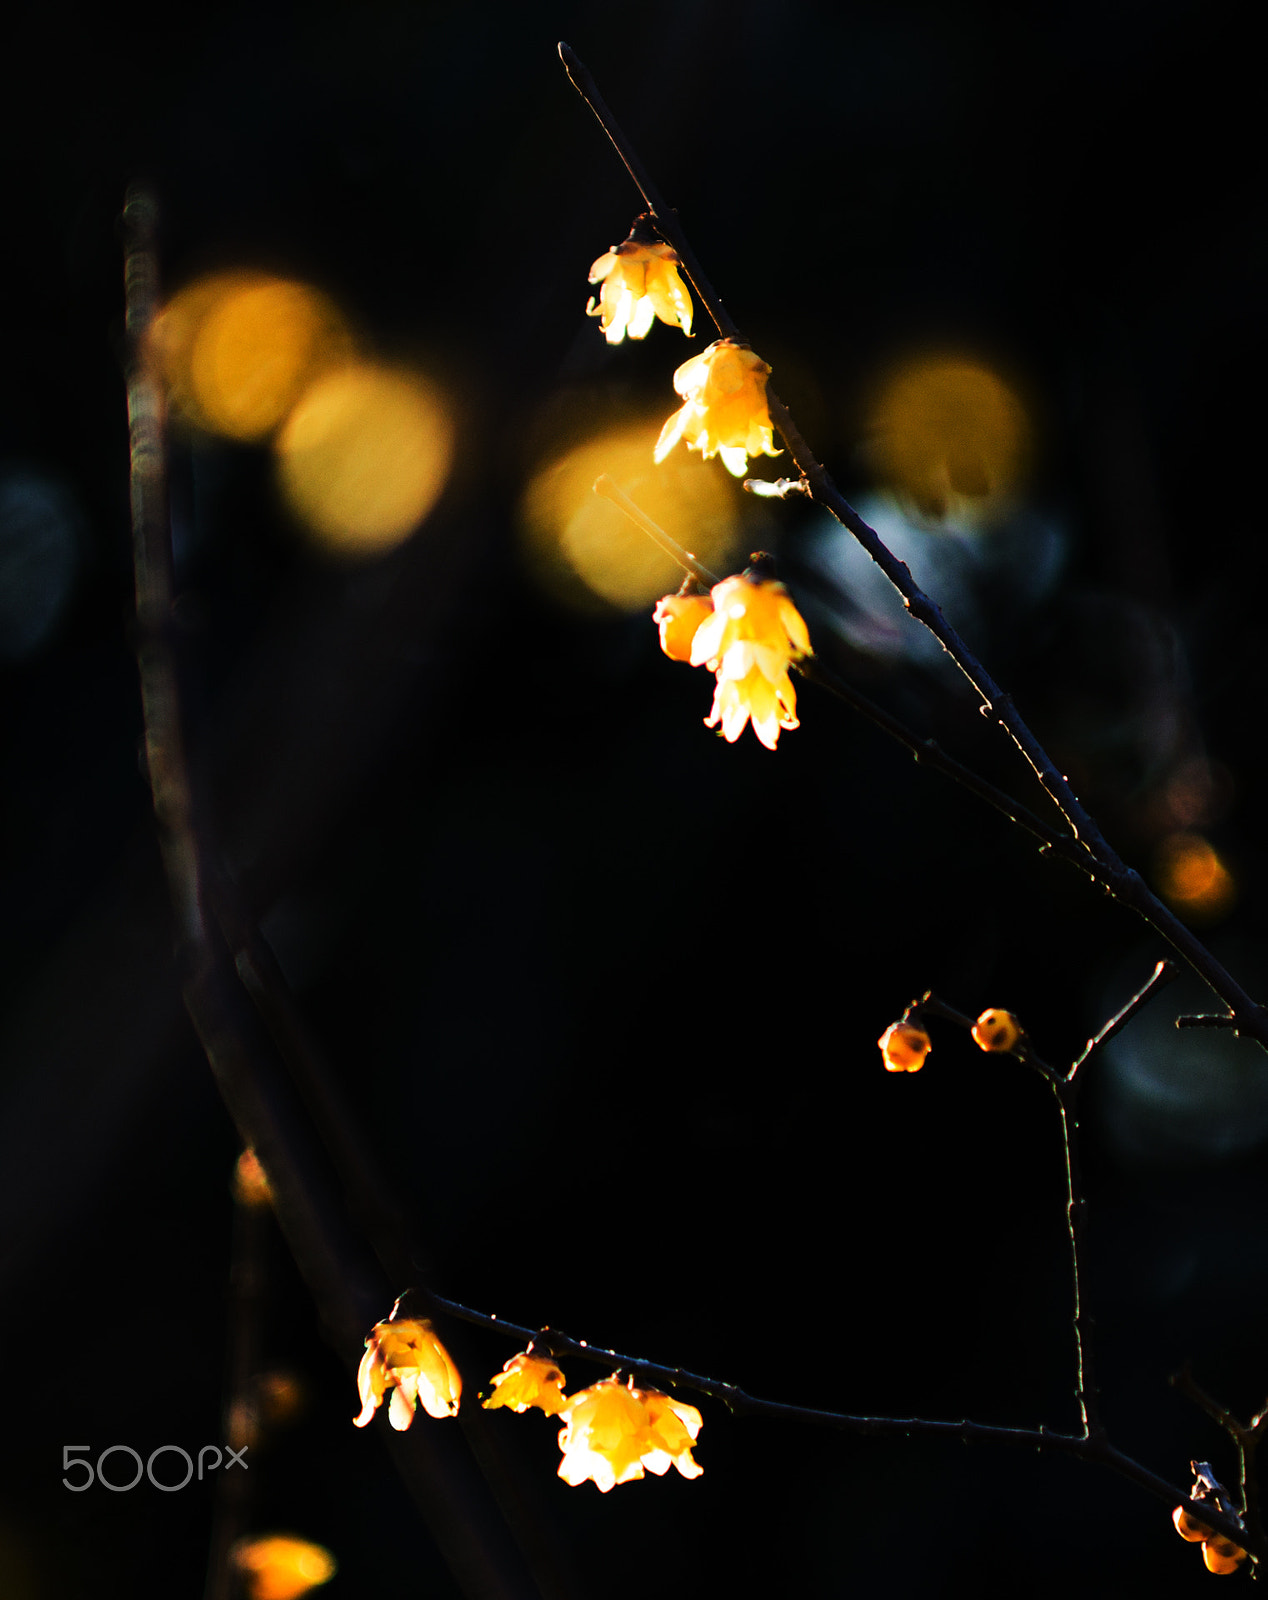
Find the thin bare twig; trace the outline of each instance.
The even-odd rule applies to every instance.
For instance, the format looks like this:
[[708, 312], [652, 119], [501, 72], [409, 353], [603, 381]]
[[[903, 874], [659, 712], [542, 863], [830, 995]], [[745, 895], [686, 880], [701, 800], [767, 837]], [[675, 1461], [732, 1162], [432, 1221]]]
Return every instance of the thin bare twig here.
[[1068, 1434], [1043, 1428], [1012, 1428], [967, 1420], [867, 1416], [779, 1402], [754, 1395], [738, 1386], [697, 1373], [632, 1356], [574, 1338], [552, 1327], [534, 1329], [429, 1293], [428, 1303], [448, 1316], [502, 1334], [526, 1346], [534, 1343], [549, 1350], [554, 1358], [580, 1359], [612, 1371], [624, 1371], [643, 1381], [671, 1389], [687, 1389], [723, 1403], [734, 1415], [782, 1420], [869, 1437], [930, 1437], [1023, 1448], [1069, 1456], [1108, 1467], [1171, 1506], [1182, 1505], [1211, 1526], [1244, 1545], [1249, 1535], [1236, 1518], [1213, 1512], [1207, 1503], [1192, 1502], [1186, 1492], [1111, 1445], [1103, 1433]]

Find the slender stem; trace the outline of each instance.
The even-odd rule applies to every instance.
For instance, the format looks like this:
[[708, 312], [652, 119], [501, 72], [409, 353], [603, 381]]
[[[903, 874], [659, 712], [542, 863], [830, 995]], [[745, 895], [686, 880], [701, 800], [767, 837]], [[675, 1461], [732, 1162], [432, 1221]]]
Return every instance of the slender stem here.
[[613, 1371], [622, 1370], [671, 1389], [684, 1388], [722, 1402], [734, 1415], [787, 1421], [869, 1437], [931, 1437], [1024, 1448], [1064, 1455], [1109, 1467], [1174, 1508], [1179, 1503], [1211, 1526], [1244, 1544], [1247, 1534], [1237, 1519], [1191, 1499], [1186, 1492], [1111, 1445], [1102, 1433], [1069, 1434], [1045, 1429], [1013, 1428], [967, 1420], [867, 1416], [784, 1403], [757, 1396], [735, 1385], [677, 1367], [657, 1363], [578, 1340], [554, 1328], [533, 1329], [432, 1294], [429, 1303], [449, 1316], [504, 1335], [524, 1345], [533, 1343], [549, 1349], [553, 1357], [582, 1360]]
[[1072, 1285], [1072, 1315], [1075, 1350], [1075, 1394], [1085, 1436], [1100, 1435], [1104, 1432], [1099, 1415], [1099, 1402], [1092, 1371], [1092, 1358], [1082, 1281], [1081, 1248], [1086, 1220], [1086, 1202], [1082, 1199], [1076, 1137], [1075, 1102], [1078, 1080], [1054, 1080], [1051, 1085], [1058, 1106], [1062, 1132], [1066, 1186], [1066, 1218], [1070, 1249]]
[[[779, 430], [811, 496], [850, 531], [900, 594], [908, 611], [932, 632], [980, 697], [983, 710], [1013, 742], [1067, 822], [1077, 848], [1087, 854], [1087, 874], [1135, 912], [1169, 942], [1226, 1005], [1235, 1027], [1268, 1049], [1268, 1009], [1258, 1004], [1177, 917], [1149, 890], [1137, 872], [1122, 861], [1006, 694], [915, 580], [906, 565], [896, 557], [844, 497], [797, 428], [786, 406], [768, 385], [767, 396], [771, 420]], [[705, 307], [724, 337], [743, 338], [701, 269], [675, 211], [665, 204], [635, 150], [609, 110], [590, 73], [567, 45], [561, 43], [558, 50], [572, 83], [604, 129], [634, 181], [662, 237], [674, 248]]]
[[1177, 965], [1168, 960], [1161, 960], [1156, 965], [1153, 973], [1145, 983], [1126, 1003], [1086, 1044], [1084, 1049], [1072, 1064], [1067, 1075], [1068, 1082], [1076, 1079], [1092, 1054], [1127, 1026], [1141, 1008], [1162, 988], [1173, 982], [1178, 975]]
[[654, 543], [706, 587], [711, 588], [719, 584], [719, 577], [702, 564], [693, 554], [680, 545], [617, 486], [608, 474], [603, 473], [594, 481], [593, 492], [614, 504]]

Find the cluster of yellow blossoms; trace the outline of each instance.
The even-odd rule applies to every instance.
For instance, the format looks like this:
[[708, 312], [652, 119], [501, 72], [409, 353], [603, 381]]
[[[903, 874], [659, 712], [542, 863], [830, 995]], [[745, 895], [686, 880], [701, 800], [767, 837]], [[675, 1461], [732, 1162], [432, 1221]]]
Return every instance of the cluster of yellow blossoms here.
[[781, 583], [747, 574], [723, 579], [705, 596], [682, 594], [663, 597], [656, 606], [653, 619], [659, 624], [661, 648], [672, 659], [706, 667], [716, 674], [715, 697], [705, 726], [720, 726], [723, 737], [734, 744], [750, 720], [760, 742], [774, 751], [781, 730], [797, 728], [795, 691], [788, 672], [791, 664], [811, 652], [806, 624]]
[[[663, 1476], [673, 1465], [684, 1477], [695, 1478], [703, 1472], [690, 1453], [703, 1423], [698, 1409], [657, 1391], [639, 1389], [614, 1375], [570, 1396], [564, 1394], [565, 1376], [552, 1359], [534, 1354], [531, 1348], [508, 1359], [482, 1403], [486, 1409], [505, 1407], [519, 1414], [533, 1408], [562, 1419], [560, 1477], [572, 1486], [592, 1480], [603, 1493], [620, 1483], [641, 1479], [646, 1471]], [[377, 1323], [368, 1338], [358, 1378], [363, 1409], [354, 1422], [361, 1427], [370, 1421], [388, 1389], [393, 1390], [388, 1419], [398, 1431], [410, 1427], [417, 1402], [433, 1417], [455, 1416], [460, 1405], [461, 1377], [429, 1320], [403, 1318]]]
[[[709, 597], [685, 594], [662, 597], [655, 610], [663, 650], [673, 659], [703, 665], [716, 674], [716, 692], [706, 726], [717, 727], [734, 744], [750, 720], [760, 742], [774, 750], [781, 730], [797, 728], [795, 695], [788, 666], [811, 650], [806, 625], [782, 585], [747, 575], [716, 584]], [[664, 424], [652, 455], [659, 465], [680, 441], [709, 460], [719, 455], [730, 474], [742, 477], [753, 454], [777, 455], [767, 396], [768, 365], [741, 340], [721, 338], [680, 366], [672, 379], [683, 404]], [[603, 283], [599, 301], [590, 300], [587, 313], [598, 317], [609, 344], [646, 336], [656, 318], [690, 335], [693, 306], [678, 271], [680, 261], [673, 249], [657, 238], [649, 217], [638, 218], [626, 241], [595, 260], [589, 281]]]
[[[742, 477], [751, 454], [779, 455], [774, 445], [766, 388], [771, 369], [744, 342], [724, 337], [679, 367], [674, 375], [674, 387], [684, 404], [664, 425], [653, 455], [659, 464], [680, 440], [709, 460], [719, 454], [730, 473]], [[675, 250], [657, 238], [647, 217], [637, 219], [627, 239], [598, 258], [590, 269], [589, 282], [602, 284], [598, 302], [591, 298], [586, 313], [597, 318], [609, 344], [646, 337], [655, 318], [690, 335], [693, 313], [690, 295], [679, 273], [680, 262]]]

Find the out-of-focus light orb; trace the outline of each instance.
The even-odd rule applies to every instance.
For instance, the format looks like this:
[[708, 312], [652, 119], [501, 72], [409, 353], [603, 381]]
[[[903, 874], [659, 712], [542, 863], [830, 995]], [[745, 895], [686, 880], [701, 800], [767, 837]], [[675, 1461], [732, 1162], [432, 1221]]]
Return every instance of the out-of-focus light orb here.
[[683, 570], [610, 502], [593, 493], [594, 480], [604, 472], [662, 528], [706, 565], [724, 571], [740, 536], [732, 484], [713, 466], [679, 451], [658, 466], [651, 457], [664, 418], [655, 421], [617, 426], [555, 458], [534, 475], [523, 497], [521, 512], [526, 545], [533, 567], [544, 586], [559, 597], [584, 606], [597, 598], [625, 611], [639, 610], [680, 585]]
[[1177, 832], [1168, 836], [1158, 849], [1154, 876], [1160, 895], [1178, 911], [1194, 920], [1213, 921], [1229, 911], [1236, 897], [1236, 886], [1233, 877], [1208, 841], [1200, 835], [1192, 832]]
[[294, 1600], [329, 1581], [337, 1570], [337, 1563], [329, 1551], [322, 1546], [288, 1535], [275, 1534], [259, 1538], [239, 1541], [233, 1550], [232, 1561], [242, 1575], [250, 1600]]
[[49, 640], [66, 608], [79, 566], [83, 528], [80, 510], [67, 487], [33, 472], [18, 470], [0, 477], [0, 659], [15, 660], [30, 656]]
[[453, 460], [454, 435], [448, 407], [438, 390], [416, 373], [356, 362], [322, 376], [302, 394], [275, 441], [279, 478], [285, 499], [302, 524], [327, 548], [342, 554], [370, 556], [387, 550], [402, 542], [428, 514], [443, 489]]
[[328, 298], [304, 283], [251, 273], [229, 273], [199, 280], [178, 293], [156, 320], [153, 337], [174, 405], [202, 429], [245, 442], [263, 439], [281, 425], [305, 388], [324, 370], [352, 359], [353, 341], [340, 313]]
[[883, 384], [869, 415], [869, 428], [878, 466], [887, 484], [929, 518], [980, 521], [996, 514], [1017, 490], [1030, 454], [1031, 427], [1020, 399], [996, 373], [975, 361], [946, 355], [928, 355], [910, 362], [893, 371]]

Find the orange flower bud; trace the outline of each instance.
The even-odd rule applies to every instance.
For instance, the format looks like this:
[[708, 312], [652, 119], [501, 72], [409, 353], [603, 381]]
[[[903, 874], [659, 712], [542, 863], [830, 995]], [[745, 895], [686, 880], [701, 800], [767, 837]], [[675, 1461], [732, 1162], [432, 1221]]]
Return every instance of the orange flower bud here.
[[992, 1008], [983, 1012], [971, 1029], [971, 1037], [984, 1052], [1011, 1052], [1025, 1035], [1016, 1016], [1008, 1011]]
[[713, 602], [709, 596], [675, 594], [662, 597], [657, 603], [652, 619], [659, 625], [661, 649], [671, 659], [687, 663], [691, 662], [693, 641], [698, 628], [713, 615]]
[[1217, 1536], [1203, 1543], [1203, 1560], [1208, 1570], [1216, 1574], [1225, 1575], [1234, 1572], [1247, 1556], [1247, 1552], [1228, 1539], [1222, 1536]]
[[1185, 1506], [1177, 1506], [1173, 1512], [1173, 1522], [1181, 1537], [1190, 1542], [1202, 1541], [1212, 1536], [1212, 1530], [1206, 1525], [1195, 1519]]
[[897, 1022], [890, 1025], [877, 1042], [882, 1054], [886, 1070], [893, 1072], [915, 1072], [920, 1070], [931, 1048], [931, 1040], [924, 1029], [910, 1022]]
[[1247, 1552], [1226, 1536], [1219, 1534], [1195, 1517], [1184, 1506], [1177, 1506], [1173, 1512], [1173, 1522], [1181, 1537], [1190, 1542], [1202, 1542], [1203, 1562], [1209, 1571], [1223, 1576], [1234, 1572], [1247, 1557]]

